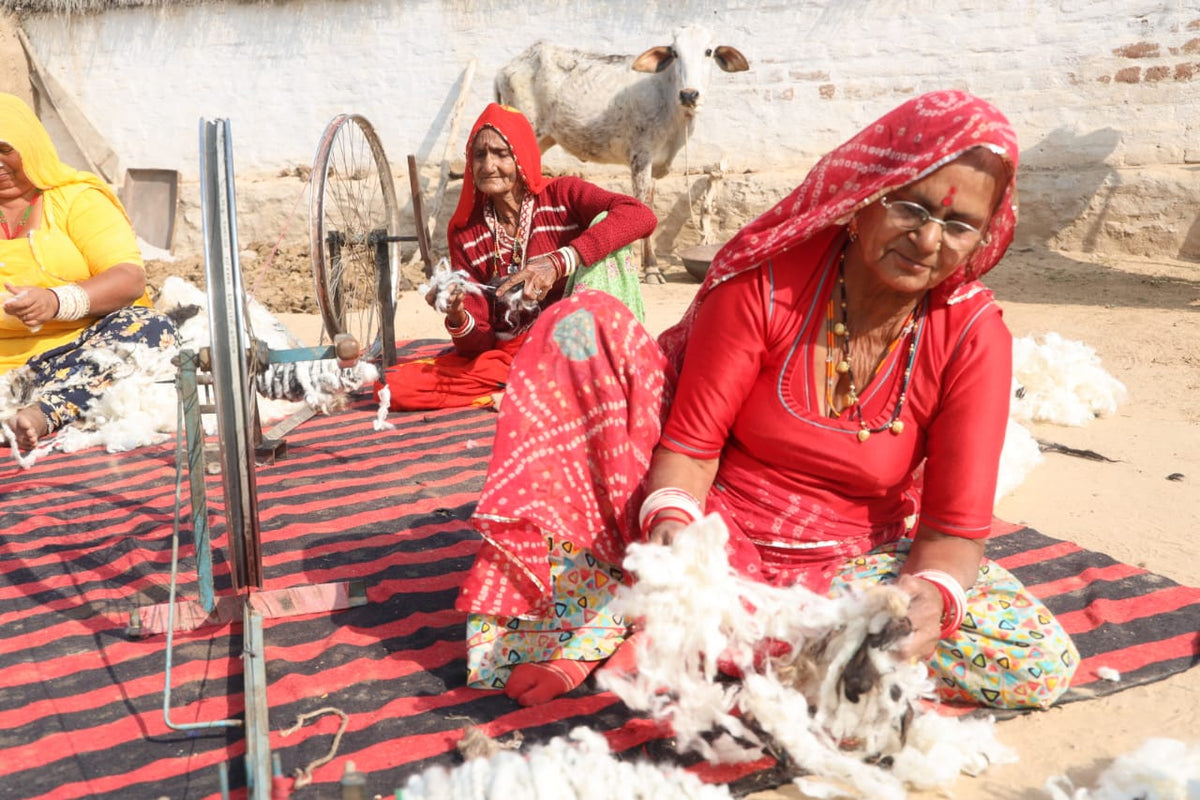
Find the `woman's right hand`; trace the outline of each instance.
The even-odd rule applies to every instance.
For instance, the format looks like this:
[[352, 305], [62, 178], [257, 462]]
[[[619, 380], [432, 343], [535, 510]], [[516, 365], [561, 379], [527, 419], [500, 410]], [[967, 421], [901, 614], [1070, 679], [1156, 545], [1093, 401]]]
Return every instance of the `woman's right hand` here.
[[32, 286], [16, 286], [5, 282], [4, 287], [11, 296], [4, 301], [3, 306], [4, 312], [14, 317], [31, 330], [36, 332], [43, 323], [53, 319], [58, 311], [58, 297], [47, 288]]
[[[446, 323], [451, 327], [459, 327], [465, 320], [464, 304], [465, 292], [461, 284], [452, 284], [446, 293], [445, 302]], [[426, 301], [431, 307], [438, 309], [438, 288], [432, 288], [425, 296]]]

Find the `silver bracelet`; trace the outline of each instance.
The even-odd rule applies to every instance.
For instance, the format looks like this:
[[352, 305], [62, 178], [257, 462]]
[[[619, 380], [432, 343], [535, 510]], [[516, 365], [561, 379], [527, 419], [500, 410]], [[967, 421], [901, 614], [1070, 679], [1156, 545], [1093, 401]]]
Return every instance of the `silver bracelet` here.
[[86, 291], [80, 285], [72, 283], [57, 287], [52, 287], [51, 291], [55, 294], [58, 300], [58, 309], [54, 318], [63, 321], [74, 321], [88, 316], [90, 311], [90, 298]]

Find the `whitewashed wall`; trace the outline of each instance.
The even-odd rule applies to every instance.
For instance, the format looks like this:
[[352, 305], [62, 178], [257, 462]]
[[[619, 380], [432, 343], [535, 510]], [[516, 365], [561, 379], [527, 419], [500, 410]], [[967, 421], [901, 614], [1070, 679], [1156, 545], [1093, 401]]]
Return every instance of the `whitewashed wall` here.
[[[270, 176], [310, 162], [323, 126], [336, 112], [355, 111], [372, 119], [394, 164], [413, 152], [425, 165], [442, 160], [452, 108], [468, 61], [477, 63], [459, 139], [491, 95], [491, 78], [498, 66], [539, 38], [611, 53], [634, 53], [669, 40], [671, 28], [697, 20], [746, 53], [752, 68], [744, 74], [714, 73], [709, 100], [686, 158], [693, 167], [724, 159], [733, 174], [747, 170], [764, 177], [806, 168], [821, 153], [909, 95], [936, 88], [961, 87], [992, 100], [1013, 119], [1023, 146], [1027, 204], [1041, 201], [1051, 213], [1034, 215], [1027, 229], [1084, 243], [1156, 235], [1166, 253], [1200, 256], [1199, 204], [1180, 210], [1199, 196], [1200, 135], [1200, 9], [1193, 0], [961, 0], [953, 5], [925, 0], [683, 0], [626, 0], [507, 2], [500, 0], [299, 0], [277, 3], [220, 3], [179, 8], [116, 10], [93, 16], [32, 16], [21, 21], [39, 59], [75, 99], [126, 167], [178, 169], [187, 181], [196, 179], [199, 118], [230, 118], [239, 180]], [[1122, 199], [1150, 171], [1158, 198], [1144, 214]], [[1096, 203], [1103, 203], [1104, 224], [1121, 230], [1096, 231]], [[574, 160], [548, 153], [548, 165], [570, 167]]]

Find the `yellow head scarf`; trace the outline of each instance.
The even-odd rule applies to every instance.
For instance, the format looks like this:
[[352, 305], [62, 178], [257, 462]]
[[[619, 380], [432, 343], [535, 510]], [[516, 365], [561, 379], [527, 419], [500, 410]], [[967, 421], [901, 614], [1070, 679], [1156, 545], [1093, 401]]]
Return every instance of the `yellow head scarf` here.
[[38, 189], [47, 190], [78, 183], [85, 183], [102, 191], [128, 219], [128, 215], [116, 195], [107, 183], [92, 173], [72, 168], [60, 161], [55, 147], [47, 131], [35, 114], [23, 100], [11, 94], [0, 93], [0, 140], [7, 143], [19, 152], [25, 174]]

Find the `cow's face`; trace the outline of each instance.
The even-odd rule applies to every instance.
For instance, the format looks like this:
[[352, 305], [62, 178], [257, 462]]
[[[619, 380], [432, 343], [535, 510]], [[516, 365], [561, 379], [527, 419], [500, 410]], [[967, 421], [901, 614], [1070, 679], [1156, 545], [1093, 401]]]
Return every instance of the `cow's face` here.
[[748, 70], [748, 62], [739, 50], [730, 46], [718, 45], [712, 32], [701, 26], [692, 25], [676, 32], [671, 45], [651, 48], [634, 59], [633, 69], [637, 71], [661, 73], [669, 71], [672, 82], [672, 93], [687, 116], [697, 113], [707, 92], [712, 67], [714, 60], [723, 71], [732, 72]]

